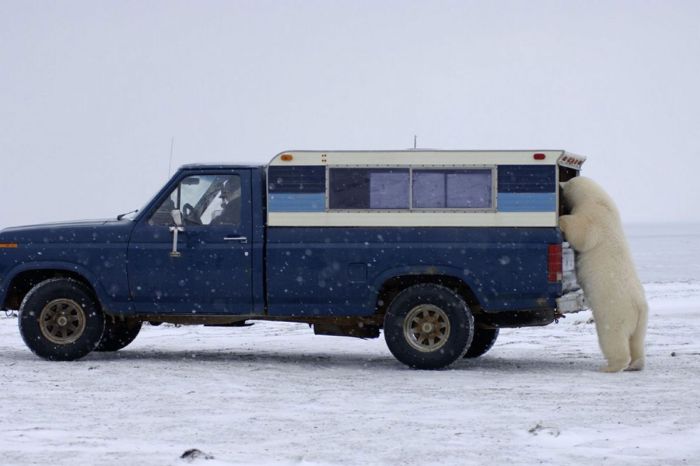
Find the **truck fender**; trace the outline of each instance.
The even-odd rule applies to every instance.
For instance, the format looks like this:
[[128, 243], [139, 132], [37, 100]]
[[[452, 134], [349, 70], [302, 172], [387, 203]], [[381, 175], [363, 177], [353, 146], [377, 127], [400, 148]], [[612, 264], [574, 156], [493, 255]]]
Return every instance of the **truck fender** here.
[[480, 288], [480, 284], [473, 274], [466, 270], [450, 266], [438, 265], [415, 265], [396, 267], [385, 270], [373, 278], [370, 282], [372, 291], [369, 306], [375, 306], [379, 298], [379, 295], [385, 283], [392, 279], [404, 276], [418, 276], [447, 277], [451, 279], [456, 279], [464, 283], [476, 297], [478, 299], [477, 293]]
[[20, 264], [10, 269], [0, 285], [0, 305], [4, 302], [11, 283], [18, 275], [25, 272], [34, 271], [50, 270], [70, 272], [71, 274], [78, 275], [83, 278], [88, 285], [93, 289], [99, 302], [104, 306], [111, 301], [109, 296], [95, 276], [86, 268], [78, 264], [63, 262], [52, 261], [50, 262], [35, 262]]

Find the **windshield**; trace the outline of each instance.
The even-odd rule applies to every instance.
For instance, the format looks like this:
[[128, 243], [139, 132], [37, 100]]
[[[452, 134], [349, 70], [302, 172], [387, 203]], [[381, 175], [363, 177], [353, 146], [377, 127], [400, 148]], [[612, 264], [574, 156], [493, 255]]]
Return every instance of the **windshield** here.
[[238, 224], [240, 220], [241, 192], [239, 175], [223, 175], [194, 175], [184, 178], [162, 202], [148, 220], [149, 225], [168, 226], [172, 224], [172, 210], [181, 210], [183, 217], [183, 223], [191, 225], [203, 225]]
[[125, 220], [133, 221], [137, 215], [145, 209], [149, 204], [152, 200], [154, 198], [158, 195], [159, 191], [156, 191], [153, 196], [149, 197], [147, 202], [139, 208], [134, 210], [119, 214], [116, 219], [118, 220], [126, 219]]
[[117, 220], [121, 220], [125, 219], [130, 220], [134, 220], [135, 216], [141, 211], [141, 209], [138, 209], [125, 213], [120, 214], [117, 216]]

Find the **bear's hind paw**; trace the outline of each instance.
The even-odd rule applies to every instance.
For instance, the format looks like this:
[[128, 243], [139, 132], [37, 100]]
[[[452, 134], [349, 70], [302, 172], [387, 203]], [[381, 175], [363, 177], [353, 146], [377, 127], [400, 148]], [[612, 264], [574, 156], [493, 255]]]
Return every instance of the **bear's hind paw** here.
[[601, 372], [608, 373], [615, 373], [620, 372], [626, 369], [626, 364], [625, 366], [615, 365], [606, 365], [608, 366], [604, 366], [599, 369]]
[[643, 359], [638, 359], [632, 362], [625, 370], [626, 371], [640, 371], [644, 369], [645, 363], [644, 359], [642, 358]]

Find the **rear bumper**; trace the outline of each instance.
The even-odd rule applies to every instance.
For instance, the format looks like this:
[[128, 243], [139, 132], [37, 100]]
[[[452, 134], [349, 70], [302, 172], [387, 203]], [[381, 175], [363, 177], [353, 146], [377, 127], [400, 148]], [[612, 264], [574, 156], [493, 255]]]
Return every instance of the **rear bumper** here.
[[583, 290], [579, 289], [568, 293], [562, 296], [556, 300], [557, 310], [562, 314], [579, 312], [588, 309], [584, 295]]

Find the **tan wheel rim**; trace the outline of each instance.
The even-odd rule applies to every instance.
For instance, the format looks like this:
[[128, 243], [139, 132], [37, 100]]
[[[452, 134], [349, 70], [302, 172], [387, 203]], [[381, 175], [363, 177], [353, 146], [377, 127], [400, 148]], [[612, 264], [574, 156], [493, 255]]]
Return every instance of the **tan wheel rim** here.
[[422, 304], [415, 307], [409, 312], [404, 321], [403, 331], [406, 341], [414, 348], [422, 352], [432, 352], [437, 350], [444, 346], [450, 334], [450, 323], [447, 314], [440, 308], [431, 304]]
[[86, 324], [86, 319], [85, 312], [81, 306], [74, 301], [67, 299], [59, 299], [49, 302], [42, 310], [39, 318], [40, 328], [42, 333], [50, 342], [63, 345], [73, 343], [83, 334]]

